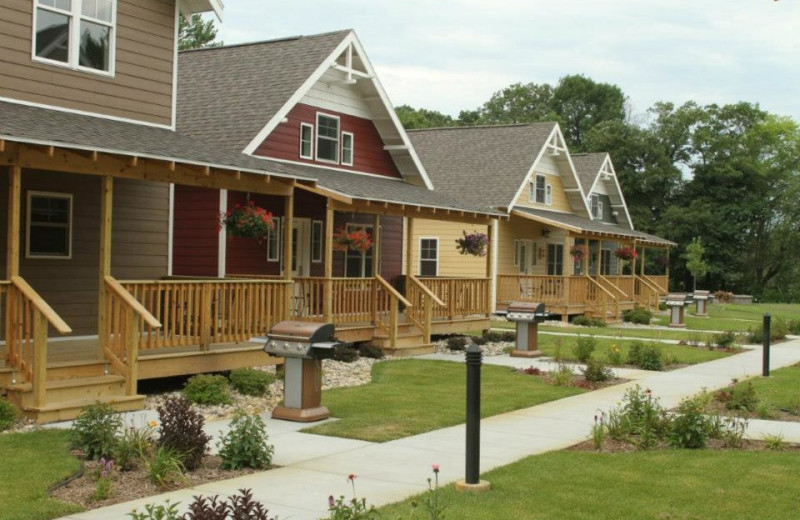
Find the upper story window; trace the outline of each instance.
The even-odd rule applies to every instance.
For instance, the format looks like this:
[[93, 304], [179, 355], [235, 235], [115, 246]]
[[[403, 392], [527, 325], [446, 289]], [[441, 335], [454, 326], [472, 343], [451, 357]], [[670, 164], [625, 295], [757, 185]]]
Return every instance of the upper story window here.
[[349, 132], [342, 132], [342, 164], [344, 165], [353, 166], [353, 155], [354, 135]]
[[339, 117], [322, 114], [317, 114], [316, 159], [321, 161], [339, 163], [339, 134], [340, 122]]
[[550, 192], [550, 185], [547, 185], [545, 176], [541, 175], [537, 175], [535, 181], [531, 181], [529, 185], [529, 201], [544, 204], [550, 204], [548, 195]]
[[35, 60], [76, 69], [113, 75], [116, 10], [116, 0], [35, 0], [35, 32], [33, 54]]
[[313, 159], [313, 154], [312, 150], [313, 146], [313, 126], [307, 123], [301, 123], [300, 136], [300, 157], [306, 159]]
[[594, 194], [590, 196], [590, 201], [591, 213], [593, 218], [601, 219], [603, 216], [603, 202], [598, 195]]

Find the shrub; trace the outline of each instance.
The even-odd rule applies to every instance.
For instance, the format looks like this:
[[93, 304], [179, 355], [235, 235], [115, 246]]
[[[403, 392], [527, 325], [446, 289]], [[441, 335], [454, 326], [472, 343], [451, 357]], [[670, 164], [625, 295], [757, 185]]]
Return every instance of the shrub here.
[[359, 358], [359, 353], [357, 349], [346, 345], [339, 345], [334, 348], [333, 356], [333, 360], [346, 363], [351, 363], [357, 361]]
[[369, 343], [365, 343], [359, 346], [359, 356], [361, 357], [375, 359], [382, 359], [385, 357], [385, 353], [378, 347]]
[[700, 449], [706, 447], [709, 436], [709, 420], [705, 414], [707, 401], [703, 394], [683, 400], [677, 408], [677, 414], [672, 418], [667, 438], [670, 446], [683, 449]]
[[551, 382], [554, 386], [568, 386], [572, 385], [575, 375], [569, 365], [559, 364], [557, 369], [549, 373]]
[[70, 442], [72, 447], [82, 450], [86, 457], [93, 460], [98, 460], [102, 458], [112, 458], [113, 454], [118, 442], [117, 436], [124, 425], [120, 415], [113, 410], [109, 404], [97, 403], [83, 408], [78, 417], [72, 424], [69, 434]]
[[347, 501], [343, 495], [336, 499], [331, 495], [329, 501], [330, 520], [379, 520], [379, 514], [374, 506], [368, 506], [365, 498], [358, 499], [355, 489], [355, 483], [356, 475], [350, 474], [347, 480], [352, 484], [353, 492], [353, 498]]
[[145, 512], [142, 513], [135, 510], [128, 514], [132, 520], [183, 520], [183, 516], [179, 514], [179, 503], [171, 504], [168, 499], [164, 505], [150, 504], [145, 504]]
[[229, 379], [231, 384], [235, 390], [244, 395], [257, 396], [263, 396], [268, 394], [270, 385], [275, 381], [275, 377], [271, 374], [262, 370], [258, 370], [248, 367], [237, 369], [230, 372]]
[[204, 422], [203, 416], [191, 407], [190, 403], [185, 397], [167, 397], [162, 405], [158, 407], [161, 429], [157, 446], [169, 449], [175, 454], [179, 455], [182, 463], [190, 471], [198, 467], [208, 450], [208, 444], [211, 439], [203, 430]]
[[147, 427], [139, 429], [132, 426], [123, 430], [123, 434], [119, 438], [113, 455], [121, 471], [129, 471], [133, 469], [137, 460], [145, 457], [153, 443], [153, 428], [149, 424]]
[[626, 440], [635, 444], [641, 449], [647, 449], [654, 446], [660, 438], [664, 437], [669, 425], [669, 418], [666, 411], [661, 405], [659, 399], [654, 397], [649, 389], [643, 390], [641, 386], [637, 385], [627, 390], [619, 407], [611, 409], [607, 416], [606, 426], [609, 436], [617, 440]]
[[591, 358], [586, 362], [586, 367], [581, 369], [585, 380], [592, 383], [609, 381], [614, 378], [614, 373], [602, 360]]
[[633, 310], [627, 310], [623, 312], [623, 320], [627, 322], [644, 325], [650, 325], [652, 318], [652, 313], [645, 308], [636, 306]]
[[[770, 341], [777, 341], [784, 340], [789, 332], [789, 329], [786, 321], [781, 319], [776, 319], [771, 322], [770, 331]], [[763, 324], [748, 329], [747, 338], [748, 343], [759, 344], [763, 342]]]
[[[195, 496], [193, 501], [188, 507], [188, 511], [182, 520], [277, 520], [277, 517], [270, 517], [266, 508], [263, 504], [253, 499], [251, 489], [240, 489], [238, 495], [234, 495], [225, 500], [220, 500], [218, 496], [209, 497]], [[132, 520], [152, 520], [146, 518], [135, 518]], [[163, 520], [173, 520], [168, 517]]]
[[787, 328], [789, 333], [793, 335], [800, 335], [800, 319], [796, 320], [791, 320], [787, 322]]
[[483, 332], [483, 338], [489, 343], [496, 343], [502, 341], [503, 334], [497, 331], [488, 330]]
[[588, 336], [578, 336], [576, 345], [573, 348], [573, 354], [578, 361], [585, 363], [589, 360], [597, 345], [597, 341], [594, 337]]
[[230, 424], [230, 430], [224, 434], [218, 444], [219, 454], [223, 461], [223, 468], [236, 470], [246, 467], [260, 469], [269, 467], [272, 461], [274, 447], [267, 442], [268, 438], [265, 424], [259, 415], [240, 412], [236, 413]]
[[160, 446], [154, 450], [154, 452], [144, 460], [146, 472], [151, 482], [161, 488], [163, 488], [179, 481], [185, 481], [184, 473], [187, 470], [182, 462], [182, 455], [173, 449], [168, 447]]
[[714, 334], [712, 338], [712, 342], [718, 346], [722, 348], [729, 349], [733, 347], [736, 342], [737, 338], [737, 334], [732, 331], [727, 331], [716, 334]]
[[713, 293], [715, 300], [719, 303], [731, 303], [733, 300], [734, 293], [726, 291], [718, 290]]
[[526, 374], [527, 375], [531, 375], [538, 376], [543, 374], [542, 370], [537, 367], [532, 366], [522, 369], [522, 373]]
[[715, 397], [718, 401], [725, 404], [726, 409], [750, 412], [755, 412], [759, 405], [759, 401], [755, 389], [750, 381], [738, 385], [735, 378], [727, 388], [717, 391]]
[[183, 395], [192, 403], [203, 405], [222, 405], [232, 403], [229, 381], [222, 375], [199, 374], [191, 377], [187, 381], [183, 390]]
[[668, 310], [668, 307], [665, 302], [660, 302], [658, 307], [660, 311], [664, 311]]
[[577, 326], [594, 327], [598, 327], [602, 328], [608, 326], [604, 321], [600, 319], [590, 318], [586, 316], [580, 315], [572, 319], [572, 324]]
[[500, 340], [504, 342], [515, 342], [516, 340], [516, 332], [512, 331], [503, 331], [500, 336]]
[[488, 343], [488, 341], [485, 337], [479, 336], [472, 336], [471, 339], [474, 344], [478, 346], [482, 346]]
[[609, 348], [607, 355], [608, 362], [613, 365], [617, 366], [622, 365], [622, 354], [620, 349], [617, 344], [612, 344]]
[[463, 351], [467, 345], [468, 341], [466, 337], [460, 336], [455, 336], [447, 339], [446, 344], [447, 348], [452, 351]]
[[777, 451], [782, 452], [787, 449], [786, 443], [784, 441], [784, 437], [780, 434], [773, 435], [765, 435], [763, 439], [766, 448], [771, 451]]
[[741, 448], [744, 442], [745, 434], [748, 422], [744, 419], [734, 416], [725, 419], [721, 431], [720, 439], [722, 440], [725, 447], [732, 448]]
[[634, 341], [629, 348], [628, 357], [628, 363], [644, 370], [660, 371], [663, 370], [663, 359], [661, 347], [655, 343], [647, 344], [641, 341]]
[[13, 405], [6, 399], [0, 396], [0, 431], [4, 431], [9, 429], [14, 426], [17, 418], [17, 413]]

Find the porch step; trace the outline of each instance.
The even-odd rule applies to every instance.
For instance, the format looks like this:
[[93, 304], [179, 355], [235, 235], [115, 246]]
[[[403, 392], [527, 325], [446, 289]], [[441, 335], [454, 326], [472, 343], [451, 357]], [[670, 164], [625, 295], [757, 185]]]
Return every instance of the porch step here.
[[79, 399], [75, 400], [50, 403], [41, 407], [23, 407], [22, 412], [25, 417], [33, 419], [39, 424], [70, 420], [77, 418], [80, 413], [82, 408], [89, 405], [100, 403], [109, 404], [116, 412], [123, 412], [134, 411], [143, 409], [146, 396], [142, 395], [130, 396], [121, 396], [105, 396], [92, 399]]
[[425, 343], [423, 334], [417, 329], [404, 332], [398, 332], [397, 339], [393, 348], [391, 344], [391, 338], [385, 334], [376, 334], [371, 343], [389, 355], [402, 356], [412, 356], [424, 354], [433, 353], [434, 349], [433, 345], [429, 343]]
[[[65, 379], [47, 381], [45, 396], [47, 405], [69, 402], [82, 401], [93, 402], [99, 399], [121, 397], [125, 395], [125, 378], [117, 375], [102, 375], [99, 376]], [[31, 409], [34, 405], [34, 395], [30, 383], [9, 386], [7, 390], [8, 400], [23, 410]]]

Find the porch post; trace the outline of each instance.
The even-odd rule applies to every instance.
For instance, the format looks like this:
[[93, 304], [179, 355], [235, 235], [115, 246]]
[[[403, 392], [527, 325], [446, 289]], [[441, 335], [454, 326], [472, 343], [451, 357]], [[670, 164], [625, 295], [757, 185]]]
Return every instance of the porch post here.
[[380, 261], [381, 239], [381, 231], [380, 227], [381, 223], [381, 219], [379, 214], [375, 214], [373, 217], [373, 250], [372, 269], [373, 277], [378, 274], [380, 274]]
[[[291, 192], [284, 200], [284, 239], [283, 262], [284, 267], [283, 274], [284, 280], [291, 281], [293, 276], [293, 234], [294, 200], [294, 187]], [[290, 319], [293, 306], [292, 302], [294, 295], [294, 291], [289, 290], [284, 302], [285, 308], [285, 315]]]
[[9, 187], [7, 235], [7, 279], [19, 275], [20, 249], [21, 203], [21, 166], [11, 166], [9, 169]]
[[646, 248], [643, 244], [642, 249], [642, 251], [640, 265], [640, 271], [642, 276], [646, 275], [645, 274], [645, 258]]
[[327, 199], [325, 225], [324, 266], [323, 307], [323, 321], [328, 322], [332, 322], [332, 314], [333, 298], [332, 291], [333, 287], [332, 280], [333, 245], [334, 223], [334, 211], [332, 202], [330, 198]]
[[[568, 322], [569, 311], [569, 306], [571, 301], [570, 288], [570, 278], [574, 271], [574, 261], [570, 253], [570, 245], [571, 237], [567, 234], [564, 240], [564, 251], [562, 255], [563, 299], [567, 311], [562, 317], [563, 322]], [[567, 262], [567, 258], [571, 259]]]
[[487, 316], [491, 315], [494, 309], [496, 289], [496, 269], [495, 254], [497, 247], [496, 242], [498, 234], [495, 227], [498, 223], [498, 219], [491, 219], [488, 224], [487, 229], [488, 246], [487, 250], [486, 277], [488, 278], [487, 287], [487, 299], [486, 306]]
[[603, 271], [603, 244], [602, 239], [597, 239], [598, 247], [598, 256], [597, 271], [596, 276], [602, 275]]
[[586, 248], [586, 254], [582, 257], [581, 262], [581, 274], [587, 277], [589, 272], [590, 250], [590, 241], [587, 237], [584, 240]]
[[407, 232], [406, 257], [406, 267], [407, 275], [411, 276], [415, 275], [415, 271], [413, 267], [413, 255], [414, 233], [414, 217], [407, 217]]
[[664, 292], [668, 292], [669, 283], [670, 269], [670, 261], [669, 263], [670, 255], [670, 250], [669, 246], [664, 248], [666, 255], [666, 265], [665, 270], [666, 280], [667, 290]]
[[101, 179], [100, 231], [99, 253], [98, 318], [98, 358], [102, 359], [104, 355], [107, 325], [107, 295], [105, 278], [111, 275], [111, 252], [113, 197], [113, 177], [107, 175]]

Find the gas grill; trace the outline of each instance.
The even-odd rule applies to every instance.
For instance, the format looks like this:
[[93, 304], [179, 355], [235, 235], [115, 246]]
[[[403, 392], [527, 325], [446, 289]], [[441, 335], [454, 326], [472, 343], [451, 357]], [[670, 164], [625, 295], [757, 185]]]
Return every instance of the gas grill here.
[[707, 314], [706, 310], [707, 304], [712, 297], [709, 291], [695, 290], [693, 295], [696, 306], [696, 316], [706, 316]]
[[678, 328], [685, 328], [684, 316], [686, 306], [690, 305], [693, 300], [691, 295], [683, 293], [671, 293], [666, 296], [665, 303], [670, 309], [670, 320], [669, 327]]
[[331, 358], [335, 347], [342, 344], [334, 339], [335, 328], [333, 324], [292, 321], [284, 321], [275, 325], [268, 336], [264, 349], [266, 353], [285, 358], [284, 397], [284, 404], [275, 408], [272, 414], [272, 418], [303, 422], [311, 422], [328, 418], [330, 414], [327, 408], [321, 405], [322, 367], [322, 359]]
[[544, 303], [532, 302], [513, 302], [508, 305], [506, 317], [508, 321], [516, 323], [516, 342], [515, 349], [509, 354], [513, 357], [537, 357], [543, 354], [538, 348], [538, 324], [544, 321], [550, 315], [546, 312]]

